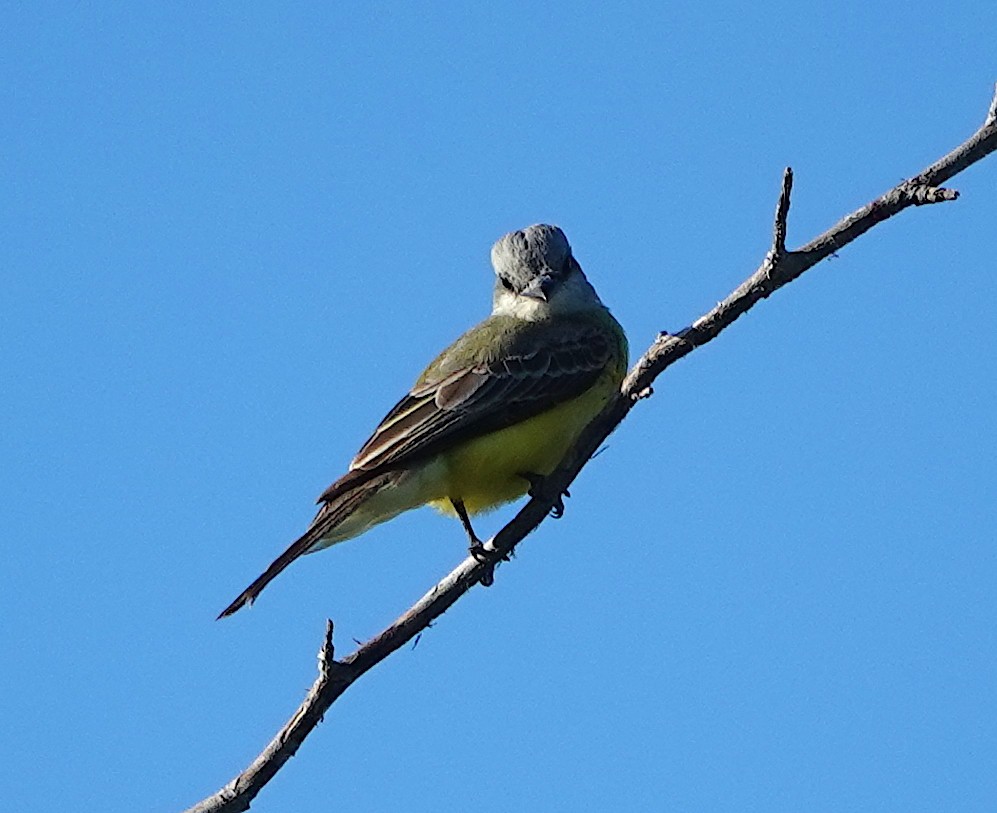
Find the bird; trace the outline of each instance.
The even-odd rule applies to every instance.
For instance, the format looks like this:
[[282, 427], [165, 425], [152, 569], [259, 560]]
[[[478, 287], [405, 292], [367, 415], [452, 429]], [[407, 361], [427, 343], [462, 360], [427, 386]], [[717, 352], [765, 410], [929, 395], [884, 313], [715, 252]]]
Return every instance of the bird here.
[[390, 410], [350, 463], [347, 471], [320, 495], [318, 513], [305, 531], [217, 617], [225, 617], [252, 603], [266, 586], [297, 558], [359, 535], [405, 511], [427, 504], [461, 521], [476, 559], [486, 555], [469, 518], [531, 493], [555, 469], [581, 433], [619, 388], [628, 366], [627, 336], [584, 274], [563, 231], [555, 225], [537, 224], [504, 235], [491, 248], [491, 262], [496, 276], [490, 316], [460, 336], [430, 363], [406, 395]]

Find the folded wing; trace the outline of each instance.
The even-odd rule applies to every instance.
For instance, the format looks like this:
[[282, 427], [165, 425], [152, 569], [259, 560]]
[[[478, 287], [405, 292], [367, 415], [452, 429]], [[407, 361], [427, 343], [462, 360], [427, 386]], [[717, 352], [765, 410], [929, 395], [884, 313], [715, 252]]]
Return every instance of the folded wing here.
[[318, 501], [327, 501], [386, 470], [403, 468], [434, 455], [455, 444], [506, 427], [543, 412], [578, 395], [592, 386], [611, 360], [615, 348], [612, 337], [597, 325], [585, 324], [549, 326], [541, 323], [500, 345], [503, 349], [497, 356], [457, 369], [447, 369], [445, 364], [422, 381], [391, 410], [353, 460], [349, 472], [325, 491]]

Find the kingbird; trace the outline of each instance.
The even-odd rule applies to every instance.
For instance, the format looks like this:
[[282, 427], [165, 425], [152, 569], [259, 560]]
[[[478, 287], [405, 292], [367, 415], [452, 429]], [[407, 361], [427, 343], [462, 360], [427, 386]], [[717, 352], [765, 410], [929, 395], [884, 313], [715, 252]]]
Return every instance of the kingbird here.
[[585, 427], [620, 387], [627, 366], [628, 346], [624, 330], [601, 301], [581, 269], [561, 228], [539, 224], [505, 235], [494, 244], [490, 255], [496, 276], [491, 316], [459, 337], [428, 366], [411, 389], [386, 416], [353, 459], [348, 470], [319, 496], [320, 509], [308, 529], [220, 614], [222, 618], [253, 602], [262, 589], [295, 559], [353, 537], [412, 508], [427, 504], [461, 520], [476, 555], [483, 551], [469, 517], [522, 496], [554, 470]]

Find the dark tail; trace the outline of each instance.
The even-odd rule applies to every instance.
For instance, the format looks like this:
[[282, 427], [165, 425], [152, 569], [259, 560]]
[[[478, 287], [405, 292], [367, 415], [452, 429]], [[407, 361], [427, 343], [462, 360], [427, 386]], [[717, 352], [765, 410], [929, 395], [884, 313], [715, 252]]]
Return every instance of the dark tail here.
[[243, 607], [251, 604], [265, 587], [280, 573], [295, 560], [306, 552], [318, 539], [311, 529], [290, 546], [248, 587], [228, 606], [220, 613], [216, 620], [231, 615]]
[[351, 471], [326, 491], [327, 495], [341, 483], [348, 481], [346, 490], [341, 489], [328, 501], [324, 503], [307, 531], [287, 548], [268, 568], [227, 607], [219, 614], [218, 619], [232, 615], [244, 606], [250, 605], [268, 584], [297, 558], [306, 553], [357, 509], [364, 502], [387, 485], [395, 484], [400, 472], [387, 472], [373, 478], [366, 478], [358, 483], [355, 475]]

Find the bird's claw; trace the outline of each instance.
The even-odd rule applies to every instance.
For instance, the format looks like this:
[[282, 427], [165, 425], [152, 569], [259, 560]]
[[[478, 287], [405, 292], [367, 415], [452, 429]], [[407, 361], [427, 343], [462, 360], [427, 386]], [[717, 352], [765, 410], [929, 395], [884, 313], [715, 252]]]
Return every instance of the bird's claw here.
[[564, 497], [570, 497], [570, 493], [566, 490], [562, 494], [558, 496], [556, 501], [551, 509], [551, 516], [555, 519], [560, 519], [564, 514], [565, 508], [563, 500]]
[[[531, 485], [527, 492], [531, 498], [535, 498], [541, 495], [545, 480], [543, 476], [532, 473], [521, 473], [519, 476], [526, 480]], [[562, 493], [558, 495], [556, 500], [550, 511], [550, 515], [555, 519], [560, 519], [565, 514], [565, 507], [563, 498], [571, 496], [567, 488]]]
[[470, 555], [474, 560], [480, 564], [485, 565], [479, 579], [479, 583], [484, 587], [490, 587], [494, 582], [495, 557], [492, 552], [486, 550], [481, 542], [476, 540], [468, 549]]
[[502, 553], [496, 550], [490, 550], [485, 548], [484, 544], [479, 541], [471, 545], [468, 549], [469, 553], [478, 563], [485, 564], [493, 564], [501, 561], [504, 562], [510, 561], [513, 552]]
[[486, 549], [480, 541], [477, 541], [469, 547], [469, 553], [476, 562], [485, 566], [480, 576], [479, 581], [485, 587], [491, 586], [494, 582], [494, 573], [495, 567], [498, 562], [505, 562], [510, 560], [510, 553], [501, 553], [498, 551]]

